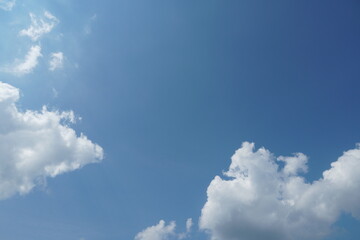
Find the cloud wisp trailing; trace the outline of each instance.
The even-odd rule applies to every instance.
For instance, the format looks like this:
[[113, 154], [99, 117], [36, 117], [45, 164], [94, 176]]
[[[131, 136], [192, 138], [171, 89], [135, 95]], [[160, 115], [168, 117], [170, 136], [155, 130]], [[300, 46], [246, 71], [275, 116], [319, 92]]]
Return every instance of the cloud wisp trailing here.
[[14, 6], [15, 6], [16, 0], [0, 0], [0, 9], [2, 9], [6, 11], [11, 11]]
[[54, 27], [59, 23], [59, 20], [49, 12], [45, 11], [43, 15], [44, 16], [37, 16], [32, 13], [29, 14], [31, 21], [31, 22], [30, 26], [26, 29], [22, 29], [19, 33], [20, 36], [26, 36], [30, 37], [32, 41], [36, 41], [41, 38], [44, 34], [51, 32]]
[[79, 137], [74, 130], [69, 127], [69, 123], [73, 123], [75, 120], [73, 112], [68, 112], [48, 111], [45, 107], [40, 111], [34, 111], [28, 110], [24, 112], [18, 110], [15, 104], [19, 98], [19, 90], [11, 85], [0, 82], [0, 167], [0, 199], [5, 199], [17, 194], [23, 195], [29, 193], [34, 187], [45, 183], [47, 177], [54, 177], [60, 174], [76, 170], [88, 164], [98, 162], [103, 159], [103, 149], [98, 145], [91, 142], [83, 133]]
[[[234, 154], [228, 171], [224, 173], [226, 179], [216, 176], [211, 182], [207, 191], [207, 201], [203, 208], [199, 224], [201, 229], [207, 231], [211, 236], [211, 240], [232, 240], [236, 239], [249, 240], [267, 239], [281, 240], [322, 239], [330, 233], [332, 225], [336, 222], [341, 214], [345, 212], [357, 218], [360, 218], [360, 147], [345, 152], [339, 159], [331, 164], [331, 168], [323, 173], [323, 177], [317, 181], [309, 183], [299, 174], [307, 171], [307, 158], [304, 154], [298, 153], [290, 157], [276, 157], [263, 147], [255, 151], [253, 143], [245, 142]], [[280, 168], [279, 162], [283, 163], [285, 167]]]
[[55, 53], [51, 53], [50, 58], [49, 65], [49, 69], [50, 71], [54, 71], [63, 67], [63, 64], [64, 56], [62, 52], [53, 52]]
[[12, 65], [3, 67], [0, 71], [11, 73], [15, 75], [20, 76], [31, 73], [33, 70], [38, 64], [38, 59], [42, 56], [41, 51], [41, 47], [38, 45], [33, 45], [29, 50], [23, 60], [16, 59]]

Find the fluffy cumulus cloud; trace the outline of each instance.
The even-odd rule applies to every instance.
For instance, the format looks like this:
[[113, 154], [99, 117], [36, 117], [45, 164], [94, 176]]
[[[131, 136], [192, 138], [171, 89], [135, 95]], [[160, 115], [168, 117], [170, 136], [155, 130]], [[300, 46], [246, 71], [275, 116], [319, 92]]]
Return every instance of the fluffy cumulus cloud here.
[[22, 29], [19, 33], [20, 36], [26, 36], [30, 37], [32, 41], [36, 41], [45, 34], [51, 32], [51, 30], [55, 27], [58, 22], [59, 24], [59, 20], [49, 12], [45, 11], [43, 15], [44, 16], [37, 16], [32, 13], [28, 14], [30, 15], [31, 22], [30, 26], [26, 29]]
[[0, 188], [0, 199], [4, 199], [12, 196], [16, 194], [25, 194], [29, 192], [36, 186], [44, 183], [47, 177], [54, 177], [60, 174], [72, 171], [80, 168], [90, 163], [95, 163], [101, 161], [103, 157], [103, 151], [101, 147], [93, 143], [83, 134], [77, 135], [73, 129], [69, 127], [69, 124], [75, 121], [73, 112], [65, 112], [49, 111], [45, 108], [40, 111], [29, 111], [22, 112], [15, 106], [19, 98], [19, 90], [11, 85], [0, 82]]
[[176, 233], [175, 229], [176, 227], [176, 223], [174, 222], [170, 222], [167, 226], [164, 220], [160, 220], [160, 222], [156, 225], [147, 228], [135, 236], [135, 240], [174, 240], [183, 239], [187, 238], [190, 232], [192, 225], [192, 220], [190, 217], [186, 222], [186, 232], [180, 233]]
[[20, 76], [23, 75], [31, 73], [33, 70], [38, 64], [38, 58], [42, 56], [41, 51], [41, 47], [38, 45], [34, 45], [36, 46], [32, 46], [26, 55], [23, 60], [16, 59], [14, 63], [10, 66], [3, 67], [1, 70], [4, 72], [12, 73], [12, 74]]
[[200, 228], [210, 233], [212, 240], [250, 240], [267, 239], [282, 240], [321, 239], [331, 232], [331, 228], [342, 213], [348, 213], [357, 218], [360, 218], [360, 147], [345, 152], [339, 159], [331, 164], [331, 168], [323, 173], [322, 178], [311, 183], [307, 182], [301, 174], [307, 171], [307, 158], [304, 154], [298, 153], [290, 157], [276, 157], [266, 149], [262, 148], [255, 150], [253, 143], [245, 142], [232, 157], [229, 170], [224, 173], [224, 178], [216, 176], [209, 185], [207, 192], [207, 201], [203, 208], [199, 224]]
[[11, 11], [14, 6], [15, 6], [15, 2], [17, 1], [13, 0], [0, 0], [0, 9], [2, 9], [6, 11]]
[[55, 70], [63, 67], [63, 61], [64, 57], [62, 52], [54, 52], [56, 53], [51, 53], [50, 58], [49, 65], [49, 69], [50, 71], [54, 71]]
[[135, 240], [167, 240], [171, 237], [175, 236], [175, 230], [176, 226], [175, 222], [170, 222], [167, 226], [165, 222], [166, 221], [161, 220], [160, 221], [157, 225], [149, 227], [144, 230], [136, 235]]

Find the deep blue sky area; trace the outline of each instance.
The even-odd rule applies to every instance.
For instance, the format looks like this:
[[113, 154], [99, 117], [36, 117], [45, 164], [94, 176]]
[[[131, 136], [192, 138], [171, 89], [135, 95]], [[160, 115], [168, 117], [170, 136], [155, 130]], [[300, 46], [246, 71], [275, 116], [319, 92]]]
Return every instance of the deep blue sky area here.
[[[345, 151], [354, 147], [360, 140], [360, 93], [360, 2], [355, 0], [252, 1], [186, 0], [50, 1], [18, 1], [12, 12], [0, 11], [0, 21], [24, 21], [18, 28], [7, 25], [0, 26], [2, 37], [0, 51], [8, 54], [0, 57], [1, 66], [11, 61], [18, 55], [17, 49], [31, 44], [21, 45], [17, 32], [28, 23], [28, 12], [40, 13], [46, 9], [61, 21], [53, 30], [63, 34], [62, 41], [44, 38], [41, 43], [42, 49], [52, 48], [62, 50], [66, 58], [64, 68], [57, 72], [50, 72], [40, 66], [30, 74], [20, 77], [0, 72], [0, 79], [21, 89], [22, 97], [18, 105], [22, 109], [39, 109], [45, 104], [51, 109], [72, 110], [83, 119], [73, 127], [104, 148], [105, 158], [103, 162], [87, 166], [79, 171], [48, 179], [46, 188], [38, 188], [27, 195], [13, 197], [0, 202], [0, 238], [10, 240], [29, 239], [108, 240], [133, 239], [138, 232], [162, 219], [167, 221], [176, 220], [179, 231], [185, 229], [185, 220], [191, 217], [194, 222], [194, 239], [207, 239], [206, 234], [198, 232], [197, 222], [206, 199], [206, 189], [215, 175], [221, 175], [229, 166], [230, 158], [243, 141], [255, 142], [257, 147], [265, 147], [278, 156], [301, 152], [309, 156], [309, 172], [305, 175], [309, 183], [322, 177], [322, 172]], [[336, 226], [337, 232], [327, 239], [346, 240], [354, 239], [359, 233], [359, 222], [344, 215]], [[87, 35], [81, 33], [83, 26], [91, 24], [91, 33]], [[58, 97], [53, 98], [52, 87], [58, 91]], [[96, 19], [90, 20], [95, 13]]]

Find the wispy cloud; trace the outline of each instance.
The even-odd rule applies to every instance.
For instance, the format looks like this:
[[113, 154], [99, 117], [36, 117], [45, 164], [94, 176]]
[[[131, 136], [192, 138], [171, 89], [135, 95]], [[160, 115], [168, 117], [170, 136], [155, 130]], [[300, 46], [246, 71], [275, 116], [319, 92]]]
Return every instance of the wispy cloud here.
[[41, 47], [38, 45], [34, 45], [36, 46], [32, 46], [26, 55], [23, 60], [16, 59], [14, 63], [12, 65], [3, 67], [0, 71], [11, 73], [20, 76], [26, 74], [31, 73], [33, 70], [38, 64], [38, 58], [42, 56], [41, 51]]
[[59, 24], [59, 20], [49, 12], [45, 11], [42, 17], [34, 15], [33, 13], [30, 13], [31, 25], [26, 29], [22, 29], [19, 33], [20, 36], [26, 36], [31, 37], [32, 41], [36, 41], [45, 34], [51, 32], [51, 30], [55, 27], [58, 22]]
[[52, 88], [53, 98], [57, 98], [59, 95], [58, 91], [54, 88]]
[[15, 6], [16, 0], [0, 0], [0, 8], [6, 11], [11, 11], [14, 6]]
[[56, 53], [51, 53], [50, 58], [51, 58], [49, 62], [49, 69], [50, 71], [54, 71], [55, 70], [63, 67], [63, 61], [64, 57], [62, 52], [54, 52]]
[[45, 183], [47, 177], [54, 177], [60, 174], [76, 170], [88, 164], [101, 161], [103, 157], [103, 149], [98, 145], [93, 143], [83, 134], [78, 135], [69, 125], [75, 121], [74, 113], [70, 111], [68, 112], [48, 111], [45, 106], [41, 111], [19, 111], [15, 105], [19, 98], [19, 90], [11, 85], [0, 82], [0, 188], [0, 199], [8, 198], [16, 194], [27, 194], [35, 187]]
[[88, 23], [84, 26], [84, 30], [83, 31], [85, 35], [88, 35], [92, 33], [92, 23], [96, 21], [97, 17], [97, 14], [94, 14], [91, 18], [90, 16]]

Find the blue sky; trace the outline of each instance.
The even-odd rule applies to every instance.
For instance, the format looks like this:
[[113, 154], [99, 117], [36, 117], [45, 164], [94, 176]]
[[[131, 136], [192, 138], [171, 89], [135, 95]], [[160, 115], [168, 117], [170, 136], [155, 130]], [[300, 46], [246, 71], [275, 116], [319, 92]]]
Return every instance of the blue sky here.
[[[360, 24], [359, 1], [231, 1], [121, 0], [117, 1], [23, 0], [2, 0], [0, 4], [0, 125], [0, 151], [0, 180], [10, 185], [0, 185], [0, 238], [10, 240], [35, 239], [114, 240], [119, 239], [154, 240], [176, 239], [255, 240], [265, 234], [270, 239], [312, 239], [343, 240], [354, 239], [359, 233], [359, 222], [352, 216], [360, 216], [360, 180], [356, 173], [360, 168], [359, 140], [360, 125], [359, 102]], [[294, 219], [295, 224], [281, 222], [281, 218]], [[193, 224], [187, 231], [186, 222], [190, 217]], [[254, 150], [247, 145], [245, 141], [256, 143]], [[261, 223], [263, 216], [276, 216]], [[321, 175], [336, 162], [329, 174]], [[281, 192], [281, 199], [273, 196], [274, 192]], [[305, 183], [290, 184], [299, 178]], [[242, 176], [244, 169], [249, 172], [249, 177]], [[267, 172], [273, 165], [280, 169]], [[292, 158], [276, 158], [280, 156], [296, 156]], [[215, 176], [222, 177], [217, 183]], [[263, 146], [267, 151], [257, 150]], [[306, 155], [292, 155], [299, 152]], [[315, 226], [315, 230], [305, 223]], [[254, 188], [245, 188], [249, 184]]]

